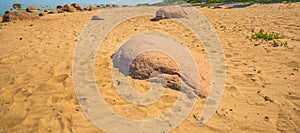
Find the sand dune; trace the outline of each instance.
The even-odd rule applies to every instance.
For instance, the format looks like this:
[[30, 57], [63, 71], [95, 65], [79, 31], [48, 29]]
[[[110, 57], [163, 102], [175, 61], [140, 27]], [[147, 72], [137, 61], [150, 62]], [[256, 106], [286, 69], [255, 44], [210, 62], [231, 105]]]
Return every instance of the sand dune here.
[[[216, 29], [223, 46], [227, 62], [227, 73], [225, 91], [222, 101], [216, 113], [205, 126], [198, 126], [200, 114], [206, 99], [199, 99], [189, 117], [172, 132], [300, 132], [300, 70], [300, 23], [300, 3], [291, 4], [279, 4], [253, 5], [245, 8], [229, 9], [222, 9], [196, 8], [203, 13]], [[72, 65], [74, 49], [76, 43], [84, 26], [98, 11], [47, 15], [36, 20], [25, 20], [0, 24], [0, 128], [0, 132], [102, 132], [86, 117], [77, 101], [72, 80]], [[191, 32], [186, 30], [183, 26], [171, 20], [163, 20], [154, 23], [149, 21], [154, 16], [144, 16], [130, 19], [124, 22], [110, 32], [104, 41], [103, 49], [98, 52], [96, 60], [96, 78], [98, 86], [103, 87], [100, 91], [111, 108], [119, 114], [132, 119], [152, 118], [168, 110], [177, 97], [179, 92], [167, 88], [166, 95], [158, 103], [145, 107], [129, 104], [119, 96], [116, 93], [111, 82], [110, 74], [111, 62], [110, 56], [115, 52], [116, 48], [111, 46], [112, 43], [119, 44], [133, 35], [143, 31], [157, 29], [167, 31], [186, 44], [199, 60], [199, 65], [207, 65], [208, 57], [204, 51], [200, 41], [195, 38]], [[246, 37], [262, 28], [269, 32], [273, 32], [286, 36], [283, 40], [288, 42], [288, 47], [273, 47], [266, 43], [256, 46], [257, 41], [252, 41]], [[132, 79], [132, 84], [142, 91], [149, 86], [143, 81]], [[203, 73], [209, 75], [208, 68], [203, 68]], [[207, 88], [209, 83], [205, 82]]]

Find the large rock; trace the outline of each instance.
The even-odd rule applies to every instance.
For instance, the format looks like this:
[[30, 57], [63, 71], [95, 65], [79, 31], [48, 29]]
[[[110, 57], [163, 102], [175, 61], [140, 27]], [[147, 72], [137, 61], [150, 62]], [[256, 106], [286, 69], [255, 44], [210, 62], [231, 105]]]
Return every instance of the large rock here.
[[22, 7], [22, 5], [18, 3], [14, 4], [13, 5], [13, 9], [21, 9]]
[[38, 14], [36, 14], [25, 12], [9, 12], [4, 15], [3, 16], [2, 22], [8, 22], [16, 20], [32, 19], [36, 19], [40, 18], [38, 16]]
[[202, 96], [202, 94], [198, 95], [199, 90], [198, 85], [199, 81], [198, 80], [197, 64], [191, 60], [191, 56], [187, 50], [178, 42], [171, 38], [171, 36], [155, 32], [147, 33], [136, 36], [128, 40], [113, 56], [113, 62], [114, 68], [118, 68], [119, 72], [125, 76], [129, 76], [135, 79], [144, 80], [148, 80], [152, 82], [161, 83], [166, 87], [176, 90], [179, 90], [187, 94], [192, 97], [198, 96]]
[[29, 12], [37, 12], [39, 10], [37, 8], [33, 6], [28, 6], [30, 7], [26, 8], [26, 11]]
[[173, 6], [166, 6], [159, 9], [156, 13], [156, 17], [153, 19], [151, 20], [156, 21], [157, 21], [164, 18], [166, 19], [175, 18], [185, 18], [187, 17], [187, 13], [183, 10], [181, 6], [175, 5]]
[[66, 6], [65, 4], [62, 10], [68, 12], [76, 12], [78, 10], [76, 8], [70, 5], [66, 4]]
[[82, 11], [81, 5], [77, 4], [78, 3], [74, 3], [70, 5], [72, 6], [78, 10], [78, 11]]

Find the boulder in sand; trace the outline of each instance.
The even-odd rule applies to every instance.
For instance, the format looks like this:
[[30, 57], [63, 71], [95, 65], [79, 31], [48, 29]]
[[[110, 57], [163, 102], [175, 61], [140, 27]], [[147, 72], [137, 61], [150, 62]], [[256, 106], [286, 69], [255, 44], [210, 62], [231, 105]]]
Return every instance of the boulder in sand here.
[[119, 70], [124, 76], [129, 76], [134, 79], [143, 80], [149, 80], [150, 82], [161, 83], [165, 87], [180, 91], [186, 93], [190, 97], [196, 97], [200, 96], [198, 88], [198, 76], [196, 63], [191, 62], [194, 60], [187, 60], [191, 57], [180, 43], [172, 39], [171, 36], [160, 33], [152, 32], [150, 33], [143, 33], [130, 39], [112, 56], [113, 60], [113, 66]]
[[185, 18], [187, 17], [187, 13], [183, 10], [181, 6], [175, 5], [173, 6], [166, 6], [159, 9], [156, 13], [156, 17], [153, 19], [151, 20], [153, 21], [157, 21], [163, 19], [178, 18]]
[[13, 4], [13, 9], [21, 9], [22, 7], [22, 5], [18, 3], [14, 3], [16, 4]]
[[63, 11], [70, 12], [76, 12], [78, 10], [76, 8], [70, 5], [67, 4], [63, 6], [65, 7], [62, 8]]
[[70, 5], [72, 6], [78, 10], [79, 11], [83, 10], [82, 9], [80, 4], [74, 3]]
[[26, 11], [29, 12], [37, 12], [39, 10], [37, 8], [33, 6], [28, 6], [30, 7], [26, 8]]
[[32, 19], [36, 19], [40, 18], [38, 16], [38, 14], [36, 14], [25, 12], [9, 12], [4, 15], [3, 16], [2, 22], [8, 22], [16, 20]]

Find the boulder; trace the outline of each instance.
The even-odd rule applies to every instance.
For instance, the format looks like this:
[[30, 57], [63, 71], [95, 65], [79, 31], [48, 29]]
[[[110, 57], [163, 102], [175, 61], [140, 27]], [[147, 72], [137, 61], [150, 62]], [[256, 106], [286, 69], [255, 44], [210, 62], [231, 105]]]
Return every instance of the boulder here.
[[109, 8], [117, 8], [120, 7], [116, 4], [107, 4], [106, 7]]
[[32, 19], [36, 19], [40, 18], [38, 16], [38, 14], [36, 14], [25, 12], [9, 12], [4, 15], [3, 16], [2, 22], [8, 22], [17, 20]]
[[33, 6], [28, 6], [30, 7], [26, 8], [26, 11], [29, 12], [37, 12], [39, 10], [37, 8]]
[[151, 20], [153, 21], [157, 21], [161, 19], [179, 18], [185, 18], [187, 17], [187, 13], [183, 10], [181, 6], [175, 5], [171, 6], [166, 6], [159, 9], [156, 13], [156, 17], [153, 19]]
[[63, 6], [61, 5], [57, 5], [56, 9], [58, 10], [62, 10], [63, 8]]
[[78, 11], [82, 11], [81, 5], [77, 4], [78, 3], [74, 3], [70, 5], [72, 6], [78, 10]]
[[78, 10], [76, 8], [70, 5], [67, 4], [63, 6], [65, 7], [62, 8], [63, 11], [70, 12], [76, 12]]
[[[187, 59], [191, 57], [188, 53], [183, 51], [185, 51], [182, 45], [178, 42], [173, 40], [171, 36], [158, 33], [147, 33], [136, 36], [130, 39], [126, 42], [112, 55], [114, 68], [117, 68], [120, 73], [126, 77], [129, 76], [133, 79], [144, 80], [148, 80], [151, 82], [161, 83], [164, 87], [169, 88], [180, 91], [186, 93], [190, 97], [197, 97], [202, 95], [198, 93], [199, 91], [197, 85], [198, 84], [197, 77], [198, 76], [196, 64]], [[178, 53], [179, 51], [184, 53]]]
[[22, 5], [18, 3], [14, 4], [13, 5], [13, 9], [21, 9], [22, 7]]

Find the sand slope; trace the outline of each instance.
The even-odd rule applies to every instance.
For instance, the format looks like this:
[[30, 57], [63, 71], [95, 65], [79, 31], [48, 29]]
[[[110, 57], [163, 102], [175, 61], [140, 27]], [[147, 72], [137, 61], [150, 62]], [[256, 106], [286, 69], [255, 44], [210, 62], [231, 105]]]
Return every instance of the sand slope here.
[[[227, 83], [222, 101], [216, 113], [206, 125], [201, 127], [197, 124], [204, 101], [199, 99], [192, 113], [174, 132], [264, 132], [300, 132], [300, 71], [295, 69], [300, 69], [300, 12], [300, 3], [282, 4], [254, 5], [249, 7], [236, 9], [219, 9], [197, 8], [204, 13], [216, 29], [224, 49], [227, 61]], [[72, 82], [72, 59], [75, 44], [84, 26], [97, 11], [91, 12], [58, 14], [46, 16], [37, 20], [29, 20], [4, 23], [0, 23], [0, 132], [97, 132], [102, 131], [86, 118], [76, 98]], [[136, 18], [131, 21], [126, 21], [113, 31], [104, 42], [108, 47], [110, 43], [120, 43], [129, 36], [148, 29], [152, 25], [159, 29], [164, 28], [179, 38], [197, 55], [203, 57], [203, 60], [207, 60], [207, 56], [202, 50], [200, 43], [188, 32], [170, 20], [164, 20], [154, 24], [147, 21], [151, 16]], [[169, 89], [166, 93], [171, 94], [152, 107], [146, 108], [127, 108], [127, 103], [110, 91], [100, 92], [106, 95], [109, 105], [117, 112], [127, 117], [134, 119], [150, 118], [164, 112], [176, 98], [176, 92]], [[261, 27], [267, 31], [285, 35], [284, 41], [288, 42], [288, 48], [282, 47], [271, 47], [267, 43], [255, 46], [258, 42], [249, 40], [245, 36], [251, 36], [253, 29], [256, 33]], [[96, 76], [98, 85], [112, 90], [112, 84], [104, 84], [110, 81], [108, 68], [112, 65], [108, 62], [109, 56], [115, 51], [109, 51], [114, 48], [107, 47], [97, 54], [96, 75], [101, 71], [102, 76]], [[148, 88], [142, 85], [142, 81], [136, 81], [131, 81], [139, 88]], [[145, 28], [134, 25], [137, 20], [141, 23], [146, 23]], [[148, 109], [149, 113], [142, 113]], [[100, 59], [105, 59], [102, 63]]]

